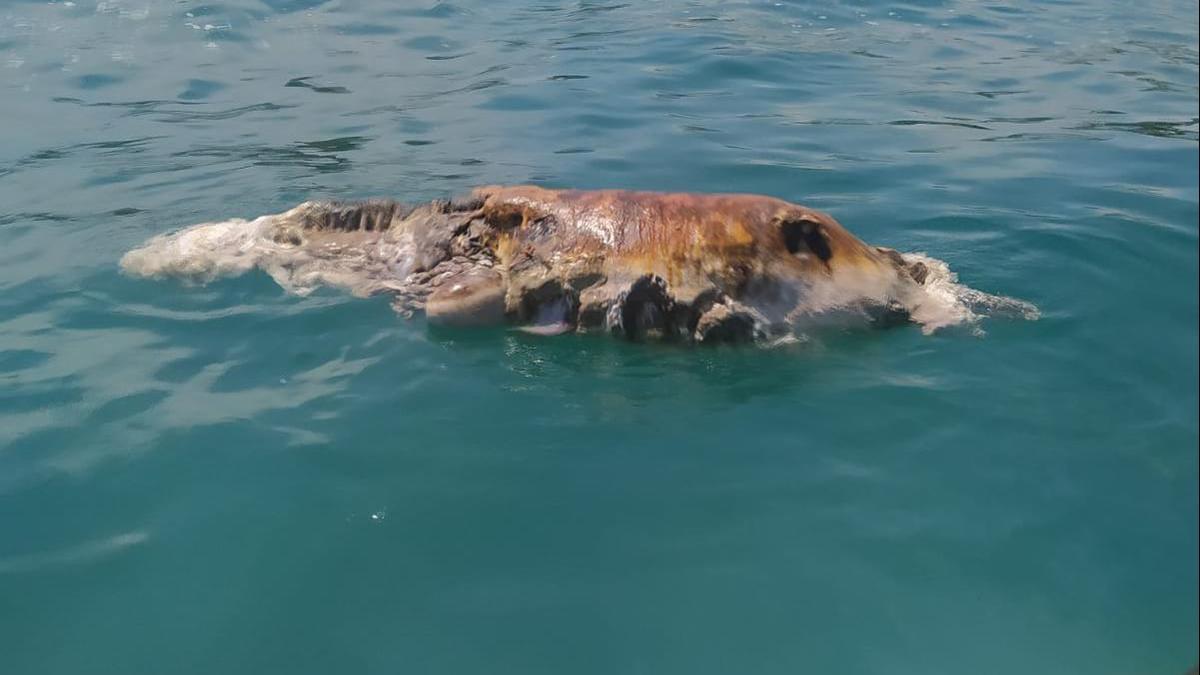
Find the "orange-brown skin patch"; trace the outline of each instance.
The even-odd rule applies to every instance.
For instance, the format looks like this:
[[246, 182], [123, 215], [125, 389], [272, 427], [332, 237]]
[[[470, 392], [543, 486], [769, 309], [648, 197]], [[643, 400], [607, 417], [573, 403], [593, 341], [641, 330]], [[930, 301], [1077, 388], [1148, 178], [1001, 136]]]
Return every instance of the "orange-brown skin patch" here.
[[[867, 246], [827, 214], [765, 195], [670, 193], [617, 190], [554, 190], [531, 186], [488, 186], [475, 189], [471, 196], [482, 201], [485, 218], [510, 232], [517, 250], [523, 246], [545, 260], [555, 255], [573, 258], [598, 256], [634, 270], [664, 274], [674, 284], [693, 271], [710, 278], [759, 272], [830, 275], [847, 268], [891, 266], [874, 248]], [[803, 250], [798, 255], [785, 245], [785, 222], [814, 224], [829, 246], [826, 260]]]

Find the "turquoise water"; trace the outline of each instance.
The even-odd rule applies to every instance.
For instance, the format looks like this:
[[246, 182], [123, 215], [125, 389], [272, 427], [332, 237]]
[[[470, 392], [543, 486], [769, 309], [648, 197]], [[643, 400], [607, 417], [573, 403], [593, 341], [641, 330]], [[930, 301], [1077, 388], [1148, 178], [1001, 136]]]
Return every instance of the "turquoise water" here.
[[[1193, 2], [897, 2], [393, 3], [356, 0], [234, 0], [223, 2], [78, 1], [0, 3], [0, 671], [7, 673], [1180, 673], [1197, 662], [1197, 5]], [[329, 290], [297, 299], [257, 273], [200, 287], [122, 277], [116, 260], [151, 235], [195, 222], [280, 211], [305, 198], [387, 196], [416, 201], [492, 183], [763, 192], [827, 210], [867, 241], [946, 259], [970, 286], [1036, 302], [1040, 321], [986, 320], [982, 337], [965, 330], [832, 331], [783, 349], [693, 349], [505, 332], [437, 333], [394, 316], [385, 299], [357, 300]]]

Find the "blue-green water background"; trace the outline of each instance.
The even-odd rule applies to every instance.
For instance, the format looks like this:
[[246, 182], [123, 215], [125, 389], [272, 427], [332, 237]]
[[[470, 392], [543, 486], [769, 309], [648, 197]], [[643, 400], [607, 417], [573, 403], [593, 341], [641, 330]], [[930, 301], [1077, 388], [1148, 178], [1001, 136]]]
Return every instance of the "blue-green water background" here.
[[[951, 0], [841, 2], [463, 2], [78, 0], [0, 3], [0, 671], [7, 673], [1180, 673], [1197, 659], [1197, 4], [1191, 1], [998, 3]], [[320, 196], [428, 199], [489, 182], [767, 193], [827, 210], [868, 241], [945, 258], [971, 286], [1036, 302], [1041, 321], [988, 321], [984, 338], [960, 330], [924, 337], [916, 328], [824, 335], [810, 344], [779, 350], [666, 348], [579, 337], [538, 338], [501, 331], [440, 335], [394, 317], [385, 300], [286, 296], [261, 273], [197, 288], [121, 277], [116, 259], [150, 235], [193, 222], [271, 212]]]

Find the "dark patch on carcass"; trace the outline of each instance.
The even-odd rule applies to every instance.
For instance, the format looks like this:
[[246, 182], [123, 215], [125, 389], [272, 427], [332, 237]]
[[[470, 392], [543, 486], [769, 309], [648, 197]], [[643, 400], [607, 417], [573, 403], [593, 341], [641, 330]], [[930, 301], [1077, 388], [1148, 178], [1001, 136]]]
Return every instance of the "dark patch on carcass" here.
[[524, 211], [518, 207], [510, 205], [501, 205], [500, 207], [489, 209], [484, 213], [484, 217], [487, 224], [499, 231], [514, 229], [522, 225], [525, 221], [526, 215]]
[[746, 310], [724, 304], [719, 304], [712, 307], [699, 317], [694, 335], [695, 339], [704, 344], [751, 342], [758, 334], [758, 326], [754, 316]]
[[832, 258], [832, 252], [828, 240], [819, 223], [804, 218], [784, 220], [780, 225], [786, 249], [793, 255], [803, 252], [810, 252], [822, 261], [827, 262]]
[[477, 211], [483, 208], [485, 202], [484, 198], [475, 196], [464, 196], [460, 197], [456, 197], [450, 200], [448, 205], [450, 210], [454, 212], [460, 212]]
[[725, 294], [715, 288], [708, 288], [697, 295], [693, 300], [688, 310], [686, 327], [688, 334], [695, 334], [699, 323], [702, 316], [716, 304], [725, 298]]
[[[575, 325], [579, 304], [577, 292], [568, 286], [564, 286], [557, 279], [549, 279], [539, 286], [529, 289], [522, 295], [517, 317], [522, 321], [562, 322]], [[546, 311], [552, 308], [561, 315], [551, 317], [546, 315]]]
[[922, 262], [908, 263], [898, 251], [884, 247], [876, 247], [876, 250], [887, 257], [896, 267], [904, 271], [918, 284], [924, 285], [929, 273], [928, 267]]
[[622, 296], [620, 311], [620, 329], [629, 340], [639, 340], [649, 337], [668, 339], [675, 337], [679, 329], [676, 303], [669, 293], [666, 282], [658, 276], [649, 275], [638, 278]]
[[907, 266], [906, 269], [915, 282], [919, 284], [924, 285], [929, 273], [928, 267], [922, 262], [916, 262]]
[[390, 227], [394, 219], [402, 219], [411, 212], [413, 208], [392, 200], [368, 200], [359, 202], [327, 202], [304, 212], [302, 226], [306, 229], [323, 229], [345, 231], [383, 231]]

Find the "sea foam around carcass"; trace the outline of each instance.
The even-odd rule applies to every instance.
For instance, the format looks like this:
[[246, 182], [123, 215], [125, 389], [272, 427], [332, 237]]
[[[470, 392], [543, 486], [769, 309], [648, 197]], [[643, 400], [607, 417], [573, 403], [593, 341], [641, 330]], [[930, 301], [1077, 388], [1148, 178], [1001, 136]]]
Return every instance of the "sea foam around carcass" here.
[[1036, 320], [1041, 316], [1038, 308], [1031, 303], [1011, 297], [989, 294], [959, 283], [957, 276], [944, 261], [919, 253], [901, 254], [907, 264], [922, 263], [928, 271], [924, 283], [911, 289], [899, 299], [914, 322], [920, 325], [924, 333], [929, 334], [946, 327], [966, 325], [978, 330], [978, 323], [981, 318], [990, 317]]

